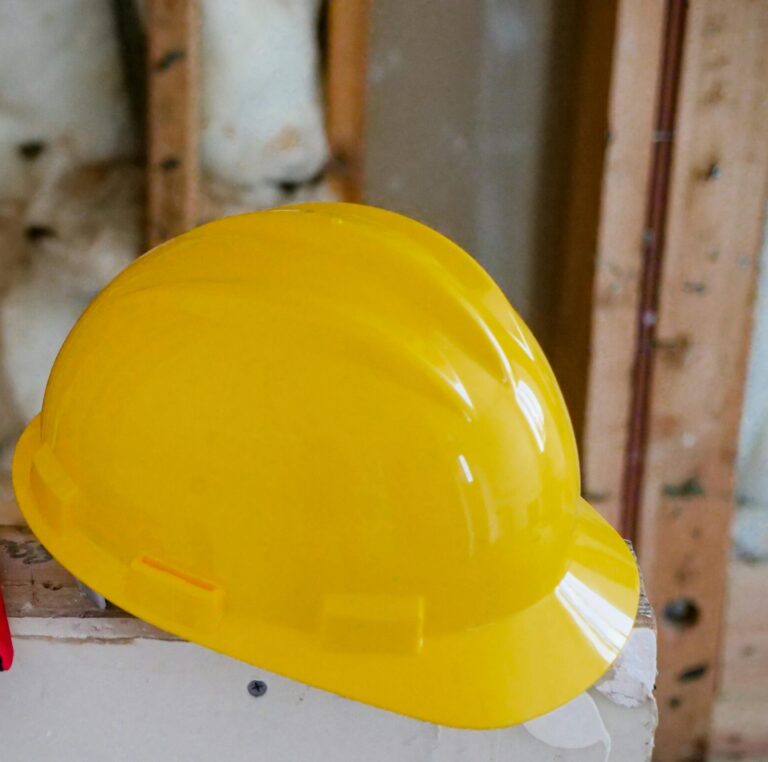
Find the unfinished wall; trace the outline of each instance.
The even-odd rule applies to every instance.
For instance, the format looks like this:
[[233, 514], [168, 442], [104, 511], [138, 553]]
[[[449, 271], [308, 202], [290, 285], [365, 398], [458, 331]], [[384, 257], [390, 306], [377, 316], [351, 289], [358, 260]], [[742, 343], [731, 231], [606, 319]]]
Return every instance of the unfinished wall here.
[[[39, 411], [50, 367], [71, 326], [97, 292], [144, 249], [144, 183], [141, 140], [144, 106], [139, 93], [127, 85], [144, 77], [145, 60], [135, 50], [127, 51], [117, 31], [114, 5], [104, 0], [0, 0], [0, 343], [0, 525], [20, 523], [8, 479], [11, 455], [23, 424]], [[323, 176], [328, 152], [323, 126], [317, 29], [320, 0], [239, 0], [223, 4], [215, 0], [202, 0], [200, 136], [203, 172], [202, 220], [290, 202], [327, 199], [332, 196]], [[141, 3], [136, 0], [133, 33], [141, 40]]]

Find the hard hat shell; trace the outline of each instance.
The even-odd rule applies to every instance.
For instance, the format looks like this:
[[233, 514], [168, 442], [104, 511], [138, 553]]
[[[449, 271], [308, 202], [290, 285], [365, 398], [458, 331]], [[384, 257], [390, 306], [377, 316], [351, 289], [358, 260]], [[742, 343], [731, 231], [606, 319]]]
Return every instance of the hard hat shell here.
[[556, 380], [536, 341], [489, 276], [459, 246], [417, 222], [381, 209], [337, 203], [300, 205], [228, 218], [199, 227], [154, 249], [125, 270], [89, 306], [66, 340], [51, 373], [41, 414], [31, 422], [19, 442], [14, 463], [14, 484], [23, 513], [42, 543], [76, 576], [118, 605], [161, 628], [258, 666], [363, 702], [440, 724], [474, 728], [504, 727], [549, 711], [585, 690], [609, 668], [631, 631], [638, 601], [638, 572], [631, 553], [615, 531], [580, 497], [578, 460], [572, 428]]

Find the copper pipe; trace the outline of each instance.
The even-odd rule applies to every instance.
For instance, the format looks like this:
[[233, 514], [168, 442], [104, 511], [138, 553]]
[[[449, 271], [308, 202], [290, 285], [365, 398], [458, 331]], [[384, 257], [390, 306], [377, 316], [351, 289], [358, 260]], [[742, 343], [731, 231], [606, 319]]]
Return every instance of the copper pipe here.
[[632, 381], [632, 393], [623, 485], [622, 533], [634, 542], [638, 540], [639, 519], [650, 413], [653, 361], [660, 283], [664, 249], [666, 222], [678, 96], [688, 4], [687, 0], [667, 0], [660, 80], [658, 88], [652, 163], [646, 213], [646, 222], [643, 244], [643, 259], [638, 312], [636, 349]]

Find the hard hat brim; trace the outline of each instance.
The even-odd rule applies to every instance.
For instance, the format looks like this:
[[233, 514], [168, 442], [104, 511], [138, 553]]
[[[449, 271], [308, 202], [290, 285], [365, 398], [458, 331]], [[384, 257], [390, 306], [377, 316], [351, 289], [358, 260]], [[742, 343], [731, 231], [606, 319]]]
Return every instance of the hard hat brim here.
[[133, 579], [135, 571], [130, 559], [120, 559], [68, 526], [66, 489], [57, 498], [32, 484], [32, 462], [41, 447], [39, 416], [30, 423], [17, 446], [13, 467], [14, 488], [23, 514], [33, 532], [50, 553], [75, 576], [126, 611], [168, 632], [257, 666], [352, 699], [429, 722], [455, 727], [487, 729], [514, 725], [546, 713], [571, 700], [598, 680], [615, 660], [633, 629], [639, 598], [639, 573], [632, 553], [618, 534], [585, 500], [578, 503], [576, 528], [563, 575], [553, 590], [531, 606], [503, 620], [425, 640], [418, 652], [405, 654], [335, 651], [324, 650], [319, 639], [305, 633], [258, 623], [249, 628], [228, 616], [226, 598], [212, 604], [210, 622], [179, 618], [173, 604], [173, 590], [167, 598], [143, 595]]

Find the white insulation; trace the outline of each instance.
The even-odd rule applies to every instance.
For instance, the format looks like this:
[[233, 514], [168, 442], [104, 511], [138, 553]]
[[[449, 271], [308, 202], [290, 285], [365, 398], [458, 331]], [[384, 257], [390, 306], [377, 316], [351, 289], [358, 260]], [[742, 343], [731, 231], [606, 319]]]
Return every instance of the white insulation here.
[[[0, 419], [0, 435], [5, 471], [14, 441], [24, 423], [40, 409], [45, 382], [59, 347], [78, 315], [97, 292], [141, 251], [143, 242], [143, 171], [139, 163], [138, 129], [132, 117], [111, 3], [105, 0], [0, 0]], [[293, 201], [331, 198], [322, 174], [329, 155], [324, 131], [318, 70], [317, 27], [320, 0], [202, 0], [201, 162], [203, 166], [202, 215], [204, 220]]]

